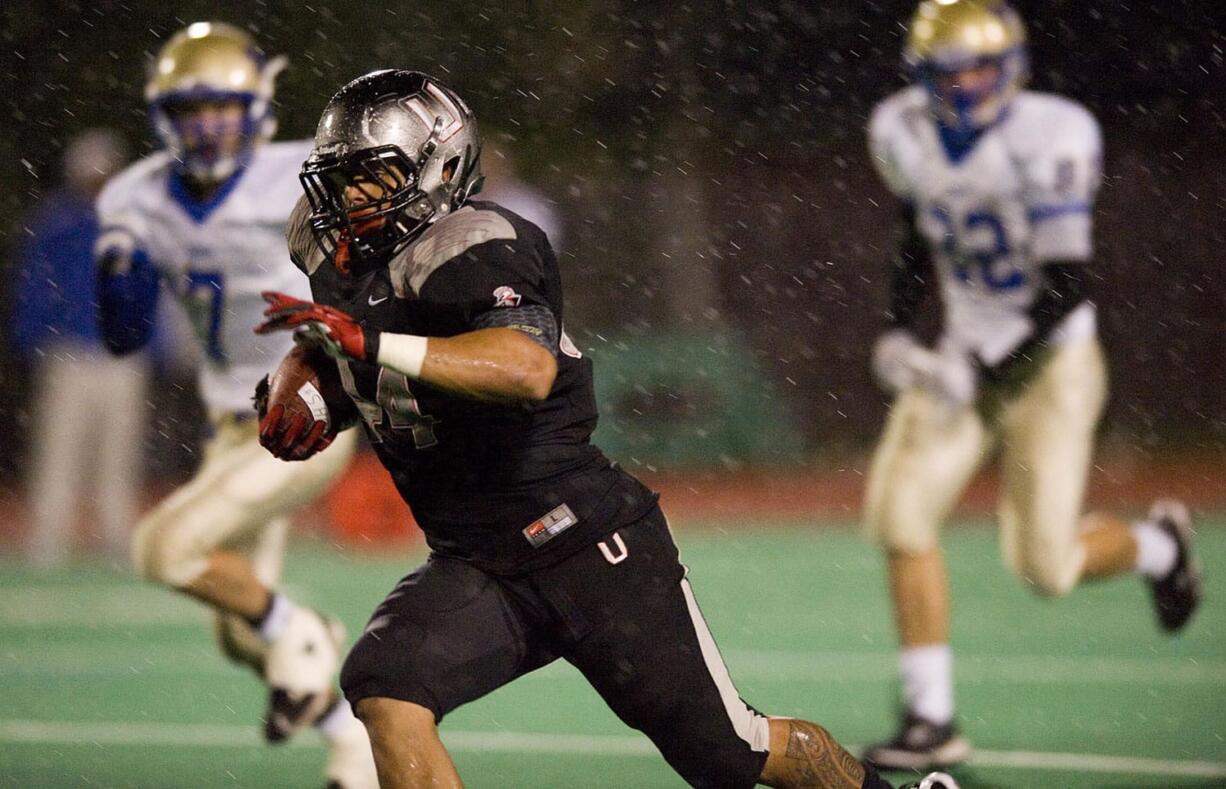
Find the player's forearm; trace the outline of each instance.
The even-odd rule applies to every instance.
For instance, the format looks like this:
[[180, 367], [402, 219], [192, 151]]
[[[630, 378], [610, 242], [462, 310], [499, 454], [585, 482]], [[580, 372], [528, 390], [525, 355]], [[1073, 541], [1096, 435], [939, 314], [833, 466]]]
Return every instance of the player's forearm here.
[[1089, 275], [1087, 263], [1073, 261], [1050, 261], [1042, 267], [1043, 284], [1028, 312], [1031, 323], [1031, 332], [1004, 360], [988, 371], [990, 377], [999, 378], [1004, 377], [1012, 367], [1022, 361], [1031, 360], [1040, 350], [1046, 346], [1051, 334], [1074, 309], [1089, 298]]
[[123, 267], [118, 266], [105, 255], [99, 265], [96, 285], [99, 308], [98, 317], [100, 332], [105, 345], [113, 354], [120, 355], [132, 352], [144, 346], [152, 335], [159, 285], [156, 269], [142, 259], [126, 261]]
[[541, 401], [549, 396], [557, 371], [556, 360], [548, 351], [520, 332], [512, 329], [494, 328], [478, 330], [447, 338], [436, 337], [424, 338], [386, 333], [380, 335], [376, 358], [379, 364], [444, 390], [477, 400], [518, 400]]
[[1090, 290], [1088, 265], [1082, 262], [1052, 261], [1043, 266], [1044, 284], [1029, 311], [1033, 327], [1032, 338], [1040, 342], [1045, 342], [1052, 332], [1068, 314], [1089, 297]]
[[891, 267], [889, 306], [886, 317], [892, 327], [911, 330], [917, 318], [919, 309], [931, 281], [932, 265], [927, 245], [916, 228], [914, 209], [908, 206], [904, 208], [903, 221], [905, 236]]

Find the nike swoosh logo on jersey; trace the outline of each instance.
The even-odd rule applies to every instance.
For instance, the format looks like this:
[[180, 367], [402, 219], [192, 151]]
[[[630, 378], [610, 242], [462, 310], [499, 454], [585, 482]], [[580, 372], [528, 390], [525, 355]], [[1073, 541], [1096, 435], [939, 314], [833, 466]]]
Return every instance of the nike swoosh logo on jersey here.
[[376, 306], [381, 303], [387, 300], [390, 296], [385, 296], [376, 300], [373, 296], [368, 296], [368, 306]]

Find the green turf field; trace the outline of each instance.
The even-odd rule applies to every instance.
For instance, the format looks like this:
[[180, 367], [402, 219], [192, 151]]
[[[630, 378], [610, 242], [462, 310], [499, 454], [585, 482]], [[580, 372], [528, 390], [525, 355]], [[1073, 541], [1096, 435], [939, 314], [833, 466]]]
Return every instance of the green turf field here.
[[[980, 751], [973, 762], [956, 773], [968, 787], [1226, 787], [1226, 610], [1220, 604], [1226, 576], [1226, 521], [1201, 527], [1198, 549], [1207, 571], [1207, 603], [1183, 637], [1173, 640], [1157, 634], [1145, 589], [1133, 578], [1087, 588], [1060, 602], [1032, 598], [999, 566], [994, 532], [986, 528], [951, 528], [946, 535], [955, 600], [954, 623], [958, 700], [963, 727]], [[119, 574], [90, 568], [38, 576], [9, 563], [0, 565], [0, 787], [316, 787], [324, 755], [314, 733], [283, 749], [264, 748], [257, 740], [262, 691], [255, 678], [226, 664], [214, 648], [205, 613], [195, 605]], [[895, 696], [893, 640], [878, 557], [849, 530], [796, 528], [724, 529], [711, 525], [678, 533], [695, 591], [743, 696], [762, 711], [819, 720], [846, 743], [864, 744], [892, 728]], [[573, 669], [556, 663], [453, 714], [442, 726], [462, 774], [470, 787], [667, 787], [681, 785], [643, 737], [622, 727]], [[310, 543], [288, 557], [288, 587], [300, 600], [341, 614], [353, 631], [417, 556], [374, 560]]]

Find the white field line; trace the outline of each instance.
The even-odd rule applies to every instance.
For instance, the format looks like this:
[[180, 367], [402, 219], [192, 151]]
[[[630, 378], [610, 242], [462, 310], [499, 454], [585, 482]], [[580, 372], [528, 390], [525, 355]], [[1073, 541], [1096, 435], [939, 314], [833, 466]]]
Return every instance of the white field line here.
[[6, 590], [0, 601], [0, 627], [11, 628], [42, 627], [78, 627], [83, 628], [180, 626], [209, 621], [209, 614], [204, 607], [176, 595], [160, 590], [155, 594], [129, 587], [77, 588], [46, 586], [30, 586]]
[[[1013, 655], [955, 655], [955, 673], [958, 683], [1021, 686], [1083, 685], [1092, 686], [1133, 685], [1148, 687], [1219, 686], [1226, 693], [1226, 661], [1212, 658], [1160, 657]], [[0, 675], [33, 677], [64, 676], [113, 677], [136, 675], [155, 677], [193, 676], [197, 677], [233, 674], [234, 670], [205, 639], [209, 626], [202, 623], [202, 641], [190, 647], [114, 643], [90, 643], [96, 637], [84, 631], [79, 638], [18, 646], [0, 646]], [[876, 652], [783, 651], [726, 649], [722, 651], [735, 681], [796, 682], [831, 684], [893, 681], [897, 673], [895, 654]], [[527, 683], [536, 679], [583, 681], [579, 674], [560, 661], [518, 681]]]
[[[49, 585], [32, 585], [6, 589], [0, 599], [0, 627], [9, 628], [75, 627], [94, 630], [102, 628], [179, 627], [210, 622], [211, 616], [207, 608], [182, 596], [152, 585], [110, 584], [100, 588], [86, 584], [81, 586]], [[293, 586], [294, 599], [310, 603], [311, 599]]]
[[[42, 585], [7, 590], [0, 600], [0, 629], [53, 626], [81, 627], [79, 634], [36, 645], [0, 648], [0, 672], [21, 676], [64, 674], [107, 676], [145, 673], [162, 677], [180, 674], [223, 675], [232, 668], [214, 657], [210, 647], [203, 643], [187, 657], [180, 646], [172, 652], [135, 646], [130, 651], [115, 643], [97, 644], [97, 636], [139, 628], [196, 625], [211, 631], [208, 613], [199, 605], [160, 590], [122, 586], [88, 590]], [[955, 665], [957, 682], [1015, 685], [1105, 685], [1138, 684], [1149, 686], [1226, 685], [1226, 660], [1152, 655], [1138, 657], [1014, 655], [982, 656], [957, 654]], [[896, 657], [892, 652], [851, 652], [722, 649], [736, 681], [874, 682], [896, 678]], [[545, 668], [551, 678], [560, 667]]]
[[[997, 655], [965, 655], [955, 652], [954, 673], [958, 683], [1040, 685], [1110, 685], [1114, 684], [1171, 685], [1214, 684], [1226, 687], [1226, 659], [1148, 655], [1143, 657], [1115, 656]], [[894, 680], [897, 675], [897, 653], [761, 650], [726, 649], [723, 653], [733, 672], [733, 677], [824, 682]]]
[[[0, 742], [43, 745], [216, 747], [258, 747], [262, 742], [255, 727], [212, 724], [97, 722], [63, 722], [20, 720], [0, 720]], [[1180, 760], [1071, 753], [976, 750], [969, 765], [985, 767], [1207, 778], [1226, 778], [1226, 763], [1201, 760]], [[441, 736], [448, 748], [458, 752], [602, 755], [636, 757], [658, 757], [657, 751], [646, 738], [632, 735], [585, 735], [550, 733], [452, 731], [444, 730]], [[300, 738], [290, 743], [291, 747], [306, 747], [318, 743], [315, 739]]]
[[[0, 629], [51, 626], [81, 627], [74, 637], [29, 646], [0, 648], [0, 672], [21, 676], [64, 674], [107, 676], [145, 673], [156, 676], [225, 674], [231, 667], [211, 657], [211, 649], [203, 644], [185, 659], [182, 649], [162, 653], [155, 647], [127, 650], [114, 644], [99, 645], [94, 639], [99, 635], [126, 631], [135, 628], [197, 625], [211, 631], [207, 612], [195, 603], [157, 589], [119, 585], [96, 590], [49, 585], [34, 585], [7, 591], [0, 599]], [[1136, 657], [1014, 655], [982, 656], [958, 654], [955, 664], [957, 682], [1014, 685], [1107, 685], [1138, 684], [1149, 686], [1226, 685], [1226, 659], [1152, 656]], [[897, 657], [893, 652], [850, 652], [722, 649], [736, 681], [874, 682], [895, 679]], [[558, 667], [545, 668], [551, 678]]]

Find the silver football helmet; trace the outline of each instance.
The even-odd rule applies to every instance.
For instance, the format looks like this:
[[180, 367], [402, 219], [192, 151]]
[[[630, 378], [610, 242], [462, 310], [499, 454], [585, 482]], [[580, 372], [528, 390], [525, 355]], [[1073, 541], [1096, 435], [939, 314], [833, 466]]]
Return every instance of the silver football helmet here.
[[312, 209], [309, 225], [322, 251], [344, 272], [353, 260], [367, 266], [383, 263], [404, 248], [432, 222], [455, 210], [481, 188], [480, 161], [481, 141], [473, 114], [456, 93], [423, 73], [400, 70], [381, 70], [361, 76], [338, 91], [327, 104], [318, 126], [313, 149], [299, 176]]

